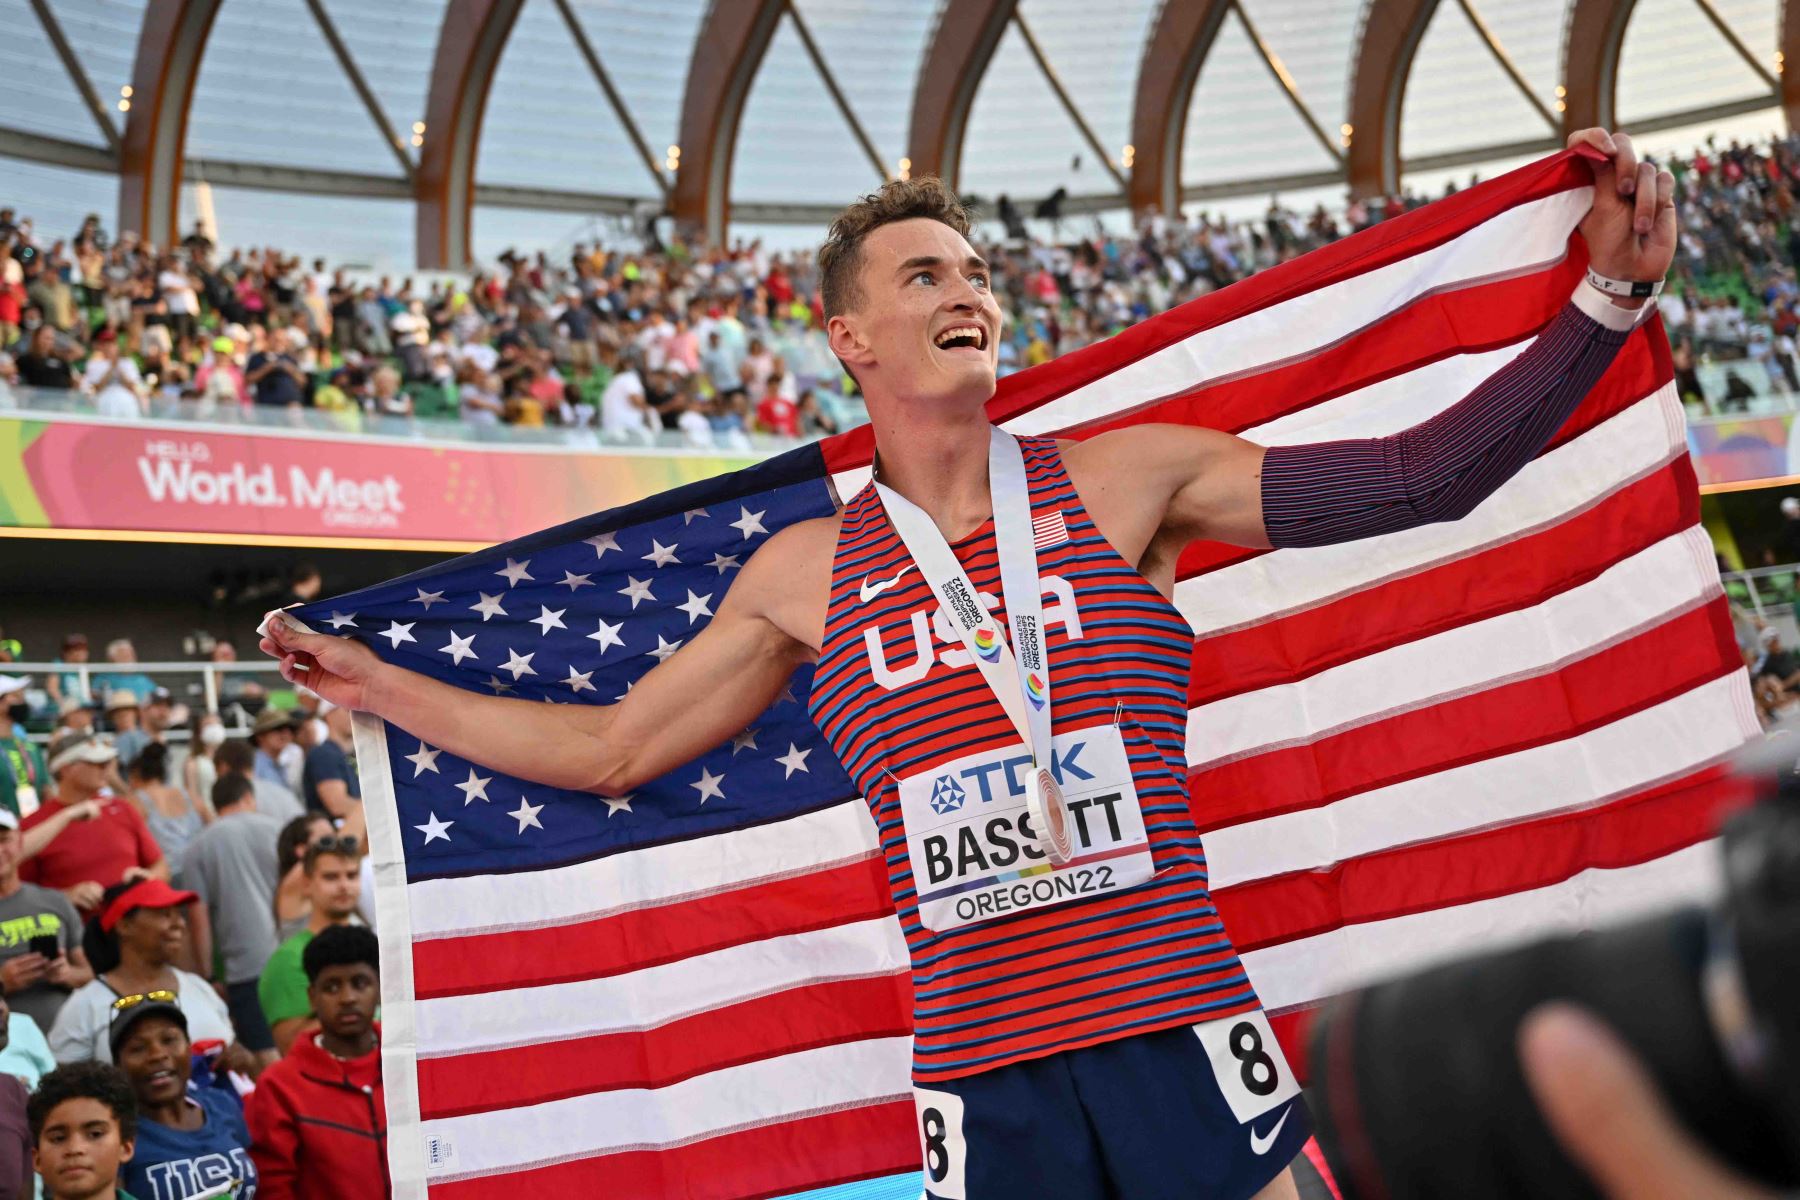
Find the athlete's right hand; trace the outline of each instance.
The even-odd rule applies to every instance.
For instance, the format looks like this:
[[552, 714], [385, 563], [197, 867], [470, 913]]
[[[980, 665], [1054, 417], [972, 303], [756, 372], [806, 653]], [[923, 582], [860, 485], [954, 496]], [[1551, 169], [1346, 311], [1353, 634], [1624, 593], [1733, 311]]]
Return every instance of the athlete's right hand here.
[[383, 663], [366, 645], [343, 637], [301, 632], [281, 611], [275, 611], [266, 615], [260, 649], [280, 662], [280, 672], [285, 680], [305, 687], [337, 706], [352, 710], [371, 710], [371, 684]]

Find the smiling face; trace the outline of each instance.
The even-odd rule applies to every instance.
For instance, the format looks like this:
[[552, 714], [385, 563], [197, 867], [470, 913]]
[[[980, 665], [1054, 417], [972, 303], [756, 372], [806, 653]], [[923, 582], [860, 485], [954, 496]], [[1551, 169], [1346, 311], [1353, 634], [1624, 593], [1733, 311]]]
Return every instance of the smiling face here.
[[928, 406], [979, 407], [993, 395], [1002, 313], [991, 291], [989, 268], [961, 233], [932, 218], [912, 218], [881, 225], [862, 238], [858, 296], [852, 309], [832, 317], [827, 325], [833, 350], [849, 366], [873, 404], [891, 399], [912, 409]]
[[134, 1024], [119, 1047], [118, 1064], [130, 1081], [140, 1106], [147, 1108], [173, 1103], [185, 1093], [191, 1069], [189, 1036], [174, 1021], [163, 1015], [146, 1016]]

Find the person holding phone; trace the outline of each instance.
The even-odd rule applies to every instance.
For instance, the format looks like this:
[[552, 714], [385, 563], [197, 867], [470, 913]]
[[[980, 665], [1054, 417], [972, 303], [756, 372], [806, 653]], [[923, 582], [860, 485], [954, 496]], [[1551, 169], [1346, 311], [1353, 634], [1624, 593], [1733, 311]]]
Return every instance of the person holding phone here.
[[48, 1031], [71, 991], [93, 979], [93, 972], [80, 945], [81, 923], [73, 903], [59, 891], [22, 881], [18, 872], [23, 850], [18, 818], [8, 810], [0, 809], [0, 991], [13, 1011], [30, 1017], [43, 1033]]

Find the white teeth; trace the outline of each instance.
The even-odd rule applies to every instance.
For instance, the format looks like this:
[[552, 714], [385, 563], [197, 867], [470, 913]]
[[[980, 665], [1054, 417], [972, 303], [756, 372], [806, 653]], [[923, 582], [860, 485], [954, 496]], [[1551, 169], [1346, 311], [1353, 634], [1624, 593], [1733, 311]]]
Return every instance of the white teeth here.
[[956, 337], [965, 336], [975, 339], [978, 347], [985, 344], [985, 336], [983, 330], [977, 326], [955, 327], [943, 331], [935, 338], [935, 344], [941, 347], [948, 341]]

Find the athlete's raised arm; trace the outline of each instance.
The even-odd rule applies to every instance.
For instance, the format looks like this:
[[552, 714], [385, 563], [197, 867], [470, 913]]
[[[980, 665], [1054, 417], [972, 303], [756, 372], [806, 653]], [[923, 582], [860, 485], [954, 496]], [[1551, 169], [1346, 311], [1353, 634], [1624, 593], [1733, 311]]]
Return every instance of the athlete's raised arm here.
[[[373, 712], [428, 744], [508, 775], [556, 787], [619, 795], [697, 756], [740, 731], [778, 696], [795, 668], [815, 656], [823, 625], [835, 519], [804, 522], [778, 533], [747, 562], [710, 623], [689, 643], [637, 682], [622, 701], [609, 705], [553, 704], [474, 693], [385, 662], [363, 643], [332, 635], [302, 633], [279, 613], [270, 614], [260, 647], [281, 662], [281, 674], [345, 708]], [[296, 655], [309, 654], [318, 665], [302, 670]]]
[[[1540, 451], [1609, 366], [1650, 301], [1641, 297], [1616, 302], [1584, 280], [1561, 311], [1529, 347], [1470, 393], [1429, 420], [1389, 436], [1267, 448], [1218, 431], [1179, 426], [1140, 426], [1097, 436], [1066, 453], [1072, 474], [1104, 530], [1158, 585], [1172, 581], [1173, 558], [1187, 542], [1202, 538], [1255, 547], [1325, 545], [1463, 517]], [[1580, 225], [1592, 269], [1609, 280], [1661, 280], [1673, 259], [1677, 224], [1673, 204], [1673, 175], [1636, 159], [1628, 136], [1594, 129], [1571, 135], [1569, 146], [1585, 143], [1609, 156], [1595, 165], [1594, 201]]]

